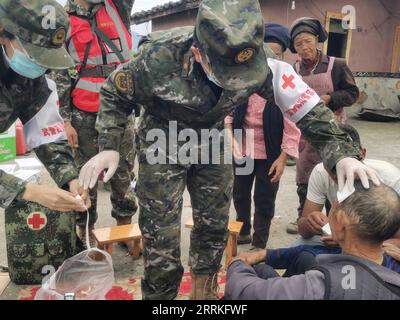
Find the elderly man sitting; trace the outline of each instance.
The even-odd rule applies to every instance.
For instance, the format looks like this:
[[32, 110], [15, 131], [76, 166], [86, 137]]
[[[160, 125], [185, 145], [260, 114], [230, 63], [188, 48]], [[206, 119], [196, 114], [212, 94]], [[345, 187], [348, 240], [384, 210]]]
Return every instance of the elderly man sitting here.
[[342, 250], [342, 254], [324, 254], [316, 256], [316, 266], [302, 274], [294, 275], [288, 278], [280, 278], [272, 267], [267, 264], [258, 264], [266, 259], [266, 252], [264, 251], [249, 255], [242, 255], [236, 258], [229, 267], [225, 294], [227, 299], [257, 299], [266, 300], [289, 299], [306, 300], [313, 299], [320, 300], [324, 299], [335, 300], [368, 299], [393, 299], [400, 300], [400, 275], [384, 266], [386, 259], [382, 246], [383, 242], [393, 237], [400, 227], [400, 197], [393, 189], [385, 185], [364, 189], [360, 183], [356, 183], [354, 193], [341, 203], [335, 202], [329, 215], [329, 223], [331, 227], [333, 239], [339, 244]]
[[[324, 164], [320, 163], [313, 170], [310, 176], [308, 186], [307, 197], [302, 214], [298, 221], [298, 229], [301, 239], [295, 244], [316, 245], [320, 245], [324, 244], [328, 246], [337, 245], [328, 237], [321, 237], [322, 233], [322, 228], [328, 221], [327, 215], [322, 212], [323, 207], [327, 200], [332, 204], [335, 200], [338, 189], [338, 184], [337, 177], [324, 168]], [[367, 150], [363, 145], [358, 131], [352, 125], [339, 125], [340, 128], [350, 136], [354, 143], [358, 146], [363, 157], [363, 162], [375, 170], [381, 178], [384, 184], [394, 189], [400, 196], [400, 169], [385, 161], [367, 158]], [[400, 238], [400, 231], [395, 237], [399, 244]], [[400, 248], [394, 248], [399, 256]], [[389, 251], [389, 242], [385, 243]], [[392, 242], [397, 241], [393, 238]]]

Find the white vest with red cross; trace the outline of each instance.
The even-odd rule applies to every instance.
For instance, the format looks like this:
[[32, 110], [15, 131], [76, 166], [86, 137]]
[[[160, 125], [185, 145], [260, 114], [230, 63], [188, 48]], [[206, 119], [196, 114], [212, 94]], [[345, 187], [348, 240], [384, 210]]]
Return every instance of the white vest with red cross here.
[[[94, 113], [98, 112], [100, 103], [100, 89], [106, 78], [103, 73], [95, 74], [89, 76], [82, 73], [83, 69], [91, 71], [102, 70], [106, 68], [109, 70], [121, 63], [121, 56], [124, 62], [128, 61], [132, 56], [132, 41], [131, 34], [126, 28], [112, 0], [105, 0], [103, 5], [91, 20], [83, 17], [70, 14], [70, 26], [67, 36], [67, 48], [69, 53], [76, 63], [76, 69], [80, 75], [77, 82], [72, 87], [71, 98], [74, 106], [81, 110]], [[115, 46], [113, 47], [108, 44], [94, 32], [93, 25]], [[117, 49], [120, 53], [119, 57], [115, 52]], [[85, 62], [85, 55], [87, 58]]]

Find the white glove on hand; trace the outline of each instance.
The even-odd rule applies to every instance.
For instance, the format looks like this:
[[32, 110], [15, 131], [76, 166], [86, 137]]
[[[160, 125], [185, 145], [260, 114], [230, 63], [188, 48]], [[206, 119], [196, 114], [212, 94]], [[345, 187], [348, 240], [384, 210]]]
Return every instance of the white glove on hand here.
[[83, 167], [80, 172], [79, 179], [79, 183], [86, 191], [88, 188], [92, 189], [95, 185], [101, 172], [106, 169], [108, 169], [103, 179], [104, 183], [108, 182], [111, 179], [118, 167], [120, 157], [118, 152], [110, 150], [104, 151], [98, 154], [88, 161]]
[[354, 178], [356, 174], [361, 181], [362, 185], [367, 189], [369, 188], [369, 184], [368, 179], [372, 180], [375, 185], [380, 186], [381, 181], [376, 171], [354, 158], [347, 157], [339, 161], [336, 166], [336, 171], [338, 180], [339, 190], [340, 193], [343, 189], [346, 183], [349, 191], [354, 191]]

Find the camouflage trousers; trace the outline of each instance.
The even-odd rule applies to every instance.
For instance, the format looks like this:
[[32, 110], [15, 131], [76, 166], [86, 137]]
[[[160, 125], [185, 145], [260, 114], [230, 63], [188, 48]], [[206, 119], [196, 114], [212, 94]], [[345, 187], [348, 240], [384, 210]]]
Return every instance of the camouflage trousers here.
[[[130, 117], [129, 123], [125, 132], [120, 150], [120, 161], [118, 169], [112, 179], [110, 180], [111, 188], [112, 217], [116, 218], [130, 217], [134, 215], [137, 209], [136, 201], [132, 190], [130, 184], [134, 177], [133, 169], [135, 156], [133, 122], [134, 117]], [[77, 130], [79, 146], [75, 153], [75, 161], [80, 171], [85, 163], [98, 153], [98, 133], [95, 128], [97, 114], [85, 112], [74, 107], [71, 125]], [[90, 192], [92, 206], [89, 210], [89, 221], [90, 225], [94, 225], [98, 218], [97, 209], [97, 184]], [[78, 214], [77, 219], [77, 225], [82, 226], [86, 225], [86, 214]]]
[[149, 164], [146, 158], [146, 152], [140, 140], [140, 150], [138, 154], [139, 162], [139, 172], [137, 190], [140, 208], [139, 225], [143, 236], [145, 269], [142, 281], [142, 289], [143, 299], [150, 300], [166, 300], [173, 299], [177, 296], [184, 270], [180, 259], [181, 227], [181, 217], [184, 191], [186, 186], [190, 194], [194, 226], [191, 232], [190, 241], [189, 264], [195, 274], [212, 274], [219, 270], [227, 239], [227, 226], [229, 218], [229, 211], [232, 195], [233, 179], [232, 166], [228, 164], [210, 164], [206, 165], [196, 164], [189, 165], [173, 164]]

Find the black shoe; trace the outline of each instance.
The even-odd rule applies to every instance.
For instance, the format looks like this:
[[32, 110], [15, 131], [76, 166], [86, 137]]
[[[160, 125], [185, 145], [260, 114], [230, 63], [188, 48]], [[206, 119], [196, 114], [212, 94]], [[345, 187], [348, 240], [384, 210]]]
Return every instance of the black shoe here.
[[237, 240], [237, 244], [241, 245], [246, 244], [250, 244], [252, 242], [252, 238], [251, 235], [239, 235]]

